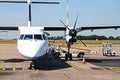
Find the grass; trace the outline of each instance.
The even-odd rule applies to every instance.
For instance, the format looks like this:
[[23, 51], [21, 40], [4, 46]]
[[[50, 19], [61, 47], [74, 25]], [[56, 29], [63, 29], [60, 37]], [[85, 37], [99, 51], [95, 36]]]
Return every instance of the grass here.
[[[120, 40], [97, 40], [99, 41], [93, 40], [82, 40], [84, 43], [89, 44], [98, 44], [107, 43], [120, 44]], [[0, 44], [16, 44], [17, 42], [17, 40], [0, 40]], [[61, 44], [65, 44], [65, 41], [63, 40], [55, 40], [55, 42], [53, 43], [53, 40], [49, 40], [49, 43], [53, 44]], [[82, 44], [78, 39], [77, 42], [74, 44]]]
[[0, 40], [0, 44], [16, 44], [17, 42], [17, 40]]
[[[120, 40], [96, 40], [98, 41], [94, 40], [82, 40], [84, 43], [89, 44], [96, 44], [109, 43], [116, 44], [120, 44]], [[66, 42], [62, 40], [61, 40], [57, 40], [53, 43], [55, 44], [62, 44]], [[82, 45], [82, 42], [78, 40], [77, 41], [75, 44], [80, 44], [81, 43]], [[52, 43], [54, 42], [51, 40], [48, 42]]]

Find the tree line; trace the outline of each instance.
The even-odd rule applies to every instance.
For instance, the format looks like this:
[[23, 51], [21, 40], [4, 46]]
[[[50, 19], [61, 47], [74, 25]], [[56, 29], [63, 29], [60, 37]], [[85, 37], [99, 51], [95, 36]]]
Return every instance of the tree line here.
[[[93, 35], [86, 36], [78, 35], [77, 38], [77, 40], [97, 40], [95, 39], [102, 40], [120, 40], [120, 36], [115, 37], [113, 36], [106, 37], [106, 36]], [[58, 37], [48, 37], [49, 40], [55, 40], [55, 39], [59, 40], [63, 40], [63, 37], [56, 36]]]
[[105, 37], [107, 36], [100, 36], [96, 35], [84, 36], [79, 35], [78, 37], [77, 35], [77, 39], [80, 40], [97, 40], [95, 39], [102, 40], [120, 40], [120, 36], [115, 37], [113, 36]]

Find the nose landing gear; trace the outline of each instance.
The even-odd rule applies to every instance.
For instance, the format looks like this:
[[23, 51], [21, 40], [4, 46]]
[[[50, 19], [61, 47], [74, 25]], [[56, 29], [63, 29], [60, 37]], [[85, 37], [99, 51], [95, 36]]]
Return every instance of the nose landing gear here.
[[31, 62], [29, 67], [27, 68], [31, 70], [36, 69], [34, 70], [38, 69], [37, 60], [32, 60], [32, 62]]

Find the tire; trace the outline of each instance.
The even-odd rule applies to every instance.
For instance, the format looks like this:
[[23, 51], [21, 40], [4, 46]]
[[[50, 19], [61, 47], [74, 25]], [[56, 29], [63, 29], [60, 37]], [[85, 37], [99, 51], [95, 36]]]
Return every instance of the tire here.
[[68, 58], [68, 54], [65, 54], [65, 59], [67, 62]]
[[72, 60], [72, 54], [69, 54], [69, 59]]

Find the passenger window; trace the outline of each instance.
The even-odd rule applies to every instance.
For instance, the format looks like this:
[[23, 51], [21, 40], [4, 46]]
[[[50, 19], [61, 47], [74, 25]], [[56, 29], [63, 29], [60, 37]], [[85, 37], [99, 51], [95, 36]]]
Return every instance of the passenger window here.
[[34, 35], [34, 39], [39, 40], [43, 40], [41, 35]]
[[25, 35], [20, 35], [19, 40], [22, 40], [24, 36]]
[[28, 40], [33, 39], [33, 36], [31, 35], [25, 35], [24, 40]]

